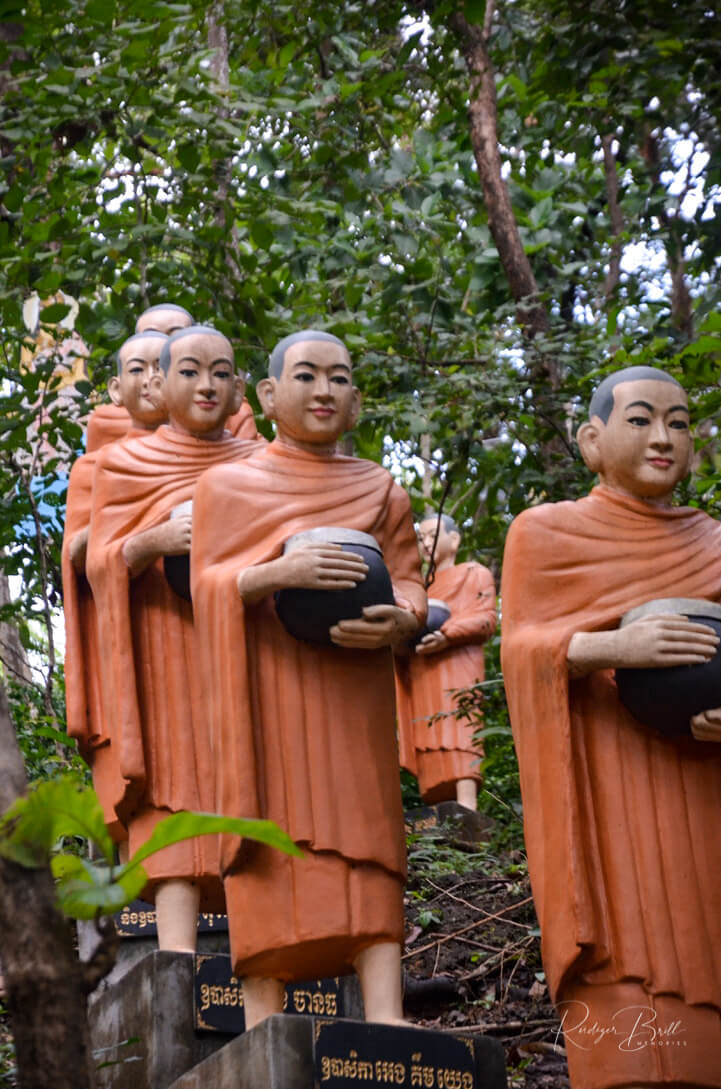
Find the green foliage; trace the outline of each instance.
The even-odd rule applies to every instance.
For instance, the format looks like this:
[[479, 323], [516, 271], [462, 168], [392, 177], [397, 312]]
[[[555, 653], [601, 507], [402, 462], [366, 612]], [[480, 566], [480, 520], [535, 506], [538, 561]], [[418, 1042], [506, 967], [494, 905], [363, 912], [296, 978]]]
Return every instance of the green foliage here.
[[[61, 599], [59, 569], [63, 503], [69, 465], [83, 444], [78, 420], [108, 380], [112, 353], [132, 330], [139, 309], [167, 298], [229, 334], [241, 365], [257, 380], [278, 337], [314, 323], [345, 337], [354, 358], [366, 408], [354, 440], [357, 454], [391, 463], [410, 492], [416, 512], [440, 503], [465, 526], [464, 549], [499, 569], [507, 525], [528, 503], [578, 497], [591, 483], [571, 439], [599, 373], [623, 364], [650, 362], [674, 371], [691, 393], [703, 434], [697, 474], [683, 498], [716, 511], [720, 463], [714, 424], [719, 411], [720, 80], [708, 3], [606, 4], [599, 0], [498, 0], [487, 48], [496, 76], [499, 145], [513, 213], [548, 319], [548, 331], [529, 342], [521, 330], [475, 162], [467, 117], [471, 82], [456, 28], [459, 14], [476, 27], [485, 20], [484, 2], [449, 0], [428, 5], [430, 28], [415, 22], [426, 9], [417, 3], [326, 3], [225, 0], [209, 8], [198, 0], [67, 4], [32, 2], [16, 12], [20, 37], [0, 42], [0, 148], [4, 169], [0, 190], [0, 417], [0, 563], [23, 580], [20, 599], [5, 611], [27, 636], [40, 622], [49, 634]], [[28, 368], [21, 350], [37, 346], [23, 323], [22, 305], [34, 290], [43, 301], [42, 326], [50, 334], [65, 309], [59, 290], [78, 301], [75, 329], [87, 346], [89, 379], [68, 398], [58, 384], [59, 352], [47, 351]], [[513, 808], [509, 737], [498, 732], [486, 736], [487, 779]], [[46, 638], [45, 727], [63, 723], [54, 678], [58, 654]], [[227, 77], [210, 43], [213, 19], [221, 21], [228, 37]], [[607, 277], [616, 247], [644, 247], [610, 285]], [[504, 725], [500, 704], [497, 721], [487, 688], [486, 730]], [[618, 180], [618, 227], [607, 177]], [[559, 371], [558, 389], [545, 379], [549, 359]], [[38, 741], [30, 759], [43, 764]]]
[[[198, 813], [175, 813], [159, 822], [147, 842], [123, 865], [115, 865], [113, 843], [106, 828], [101, 807], [94, 791], [71, 774], [36, 785], [0, 818], [0, 854], [21, 866], [33, 868], [50, 863], [57, 882], [59, 907], [70, 917], [89, 919], [99, 914], [112, 914], [140, 894], [148, 879], [141, 863], [158, 850], [194, 836], [223, 833], [252, 839], [298, 857], [302, 854], [285, 832], [271, 821], [238, 819]], [[72, 850], [78, 838], [93, 844], [101, 859], [99, 865]]]
[[24, 759], [26, 773], [30, 782], [50, 778], [70, 770], [80, 777], [89, 780], [89, 769], [77, 750], [76, 742], [70, 739], [65, 732], [57, 728], [58, 721], [64, 722], [64, 699], [61, 670], [53, 685], [53, 709], [50, 715], [47, 710], [46, 690], [35, 684], [25, 684], [8, 677], [5, 681], [9, 709], [15, 728], [18, 743]]

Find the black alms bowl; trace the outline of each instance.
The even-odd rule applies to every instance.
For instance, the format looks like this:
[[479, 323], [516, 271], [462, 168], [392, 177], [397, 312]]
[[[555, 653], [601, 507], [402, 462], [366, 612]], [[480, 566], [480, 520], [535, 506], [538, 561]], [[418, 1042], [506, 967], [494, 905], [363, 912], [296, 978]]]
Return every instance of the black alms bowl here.
[[311, 643], [329, 645], [331, 641], [329, 631], [339, 620], [359, 618], [366, 606], [381, 604], [395, 604], [390, 576], [384, 563], [381, 549], [374, 537], [365, 533], [340, 527], [320, 527], [294, 535], [285, 542], [284, 553], [308, 543], [337, 543], [346, 551], [360, 555], [368, 565], [368, 571], [365, 579], [349, 590], [284, 589], [275, 593], [276, 612], [287, 631], [297, 639]]
[[[190, 580], [190, 554], [163, 556], [164, 574], [170, 586], [179, 596], [187, 601], [191, 601]], [[192, 514], [192, 500], [187, 500], [173, 508], [170, 515], [171, 519], [188, 514]]]
[[451, 617], [451, 610], [445, 601], [438, 599], [428, 598], [428, 611], [426, 621], [424, 625], [414, 637], [410, 646], [416, 646], [426, 635], [438, 630]]
[[[700, 712], [721, 706], [721, 651], [717, 650], [713, 658], [702, 664], [645, 669], [635, 668], [620, 668], [616, 670], [616, 682], [621, 702], [636, 719], [666, 735], [690, 735], [690, 719]], [[621, 621], [622, 628], [645, 616], [672, 613], [687, 617], [691, 621], [706, 624], [721, 637], [721, 605], [698, 599], [669, 598], [650, 601], [626, 614]]]

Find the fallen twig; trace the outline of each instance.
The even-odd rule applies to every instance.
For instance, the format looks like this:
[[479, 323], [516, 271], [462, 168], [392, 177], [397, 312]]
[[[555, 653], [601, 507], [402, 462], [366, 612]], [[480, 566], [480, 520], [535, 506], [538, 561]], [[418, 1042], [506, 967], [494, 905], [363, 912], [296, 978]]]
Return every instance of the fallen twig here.
[[[421, 954], [439, 944], [452, 940], [456, 937], [478, 927], [482, 921], [488, 922], [500, 918], [509, 912], [530, 902], [532, 898], [530, 896], [491, 915], [480, 908], [475, 909], [483, 914], [484, 918], [467, 925], [448, 935], [444, 935], [415, 950], [410, 951], [404, 954], [403, 959]], [[521, 924], [505, 918], [503, 922], [521, 927], [527, 931], [533, 928], [528, 924]]]

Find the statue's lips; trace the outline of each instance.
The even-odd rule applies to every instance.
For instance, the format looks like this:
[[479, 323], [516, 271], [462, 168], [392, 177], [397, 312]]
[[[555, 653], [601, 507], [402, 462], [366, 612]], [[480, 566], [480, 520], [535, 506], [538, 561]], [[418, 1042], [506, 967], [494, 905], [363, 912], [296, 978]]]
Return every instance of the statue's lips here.
[[647, 462], [655, 467], [660, 468], [666, 468], [670, 467], [673, 463], [672, 459], [664, 458], [648, 458]]

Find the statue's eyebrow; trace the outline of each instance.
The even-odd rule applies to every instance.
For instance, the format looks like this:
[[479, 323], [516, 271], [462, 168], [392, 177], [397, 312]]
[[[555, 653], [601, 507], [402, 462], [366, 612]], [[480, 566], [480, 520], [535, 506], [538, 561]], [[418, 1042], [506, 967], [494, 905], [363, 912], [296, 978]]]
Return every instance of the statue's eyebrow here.
[[[318, 369], [318, 364], [309, 360], [297, 360], [291, 365], [294, 367], [303, 366], [308, 367], [314, 370]], [[351, 374], [351, 367], [343, 361], [339, 361], [330, 365], [330, 369], [338, 368], [342, 368]]]
[[[625, 408], [628, 409], [637, 406], [643, 407], [650, 412], [654, 412], [654, 405], [642, 400], [637, 400], [626, 405]], [[672, 405], [667, 411], [669, 412], [678, 411], [680, 410], [689, 415], [689, 411], [686, 405], [682, 404]]]

